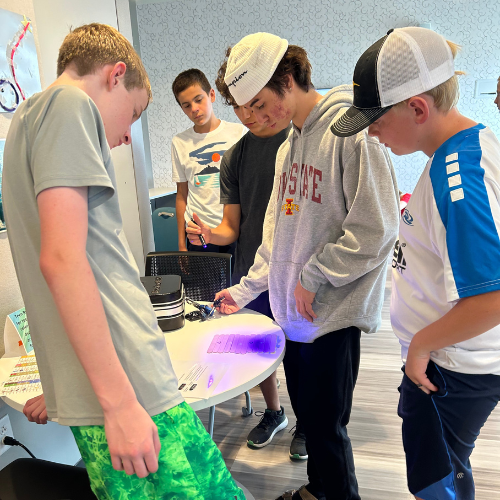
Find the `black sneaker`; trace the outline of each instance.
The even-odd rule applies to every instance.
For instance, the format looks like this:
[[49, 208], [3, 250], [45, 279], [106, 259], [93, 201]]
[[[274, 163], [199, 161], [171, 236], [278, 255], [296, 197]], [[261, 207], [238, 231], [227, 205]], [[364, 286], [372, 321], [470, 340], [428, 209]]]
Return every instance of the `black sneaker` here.
[[288, 424], [288, 420], [285, 414], [283, 406], [280, 412], [268, 409], [265, 410], [259, 423], [249, 434], [247, 440], [247, 444], [252, 447], [259, 448], [266, 446], [271, 442], [275, 434], [286, 427]]
[[295, 429], [290, 447], [289, 455], [291, 459], [296, 460], [308, 460], [308, 454], [306, 448], [306, 437], [304, 433], [302, 428], [297, 419], [296, 426], [289, 431]]

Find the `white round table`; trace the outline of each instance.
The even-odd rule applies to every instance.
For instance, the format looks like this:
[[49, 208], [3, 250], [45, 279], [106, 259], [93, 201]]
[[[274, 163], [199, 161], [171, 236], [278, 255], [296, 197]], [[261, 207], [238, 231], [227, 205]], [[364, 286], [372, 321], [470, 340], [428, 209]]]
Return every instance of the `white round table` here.
[[[248, 391], [264, 380], [276, 370], [284, 356], [285, 338], [281, 328], [266, 316], [246, 309], [231, 315], [223, 315], [216, 312], [213, 318], [207, 321], [185, 322], [185, 327], [164, 334], [174, 369], [179, 377], [178, 369], [181, 365], [186, 367], [186, 362], [199, 363], [225, 363], [228, 367], [226, 372], [208, 399], [185, 398], [195, 412], [210, 406], [211, 415], [209, 432], [212, 434], [214, 406]], [[215, 334], [261, 335], [266, 334], [276, 334], [278, 338], [275, 352], [271, 354], [255, 353], [238, 354], [230, 353], [206, 353]], [[21, 412], [27, 400], [40, 394], [33, 392], [28, 394], [24, 393], [2, 397], [5, 403]], [[5, 380], [11, 373], [18, 358], [1, 358], [0, 363], [0, 382]], [[187, 306], [187, 311], [192, 310], [192, 306]]]
[[[209, 432], [212, 437], [215, 411], [215, 405], [246, 392], [264, 380], [275, 371], [283, 359], [285, 351], [285, 336], [280, 327], [266, 316], [246, 309], [228, 316], [216, 312], [213, 318], [207, 321], [185, 322], [185, 326], [181, 329], [165, 333], [166, 342], [174, 369], [179, 377], [178, 367], [185, 366], [187, 362], [194, 363], [223, 363], [227, 365], [227, 370], [211, 395], [205, 399], [186, 398], [186, 400], [195, 411], [210, 407]], [[207, 353], [214, 336], [218, 334], [258, 335], [275, 334], [278, 339], [275, 352], [266, 354], [253, 352], [244, 354], [224, 353]], [[1, 397], [5, 403], [21, 412], [27, 400], [40, 394], [33, 392]], [[0, 382], [4, 381], [14, 369], [18, 357], [0, 359]], [[244, 491], [247, 500], [255, 499], [244, 486], [237, 483]], [[251, 412], [250, 398], [247, 394], [247, 413]], [[193, 310], [193, 306], [187, 306], [187, 312]]]
[[[228, 365], [228, 370], [209, 398], [204, 400], [187, 400], [195, 411], [215, 405], [239, 395], [252, 388], [264, 380], [276, 370], [284, 356], [285, 337], [280, 327], [266, 316], [243, 308], [240, 312], [230, 315], [223, 315], [216, 312], [213, 319], [203, 322], [198, 321], [192, 322], [187, 321], [182, 329], [165, 333], [166, 342], [175, 371], [179, 375], [177, 367], [181, 361], [191, 361], [199, 363], [223, 363]], [[238, 354], [230, 353], [206, 353], [213, 338], [217, 334], [259, 335], [274, 334], [278, 337], [276, 350], [273, 354], [255, 353]]]

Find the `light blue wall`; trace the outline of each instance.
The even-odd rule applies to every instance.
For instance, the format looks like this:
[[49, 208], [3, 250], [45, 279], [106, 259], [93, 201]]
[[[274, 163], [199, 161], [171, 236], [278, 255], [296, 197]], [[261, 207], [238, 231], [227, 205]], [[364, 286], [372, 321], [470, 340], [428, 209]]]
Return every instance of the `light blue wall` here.
[[[363, 51], [391, 28], [417, 25], [430, 21], [434, 29], [449, 39], [464, 46], [455, 67], [468, 73], [461, 80], [462, 97], [458, 107], [465, 115], [489, 125], [500, 138], [500, 116], [493, 102], [473, 98], [475, 80], [479, 78], [497, 78], [500, 74], [500, 5], [499, 1], [441, 0], [387, 0], [383, 2], [372, 0], [351, 0], [342, 2], [325, 0], [249, 0], [244, 2], [236, 0], [170, 0], [166, 2], [137, 5], [141, 54], [152, 81], [154, 100], [148, 110], [148, 116], [153, 175], [155, 187], [174, 186], [171, 180], [170, 146], [173, 135], [189, 127], [190, 123], [178, 106], [171, 92], [171, 84], [178, 73], [191, 67], [202, 69], [212, 83], [215, 79], [217, 70], [223, 60], [225, 48], [236, 43], [245, 35], [259, 31], [274, 33], [307, 50], [313, 66], [313, 82], [316, 87], [328, 87], [351, 82], [355, 63]], [[427, 158], [422, 153], [400, 158], [393, 157], [401, 190], [412, 191]], [[235, 122], [234, 113], [219, 103], [215, 107], [217, 116]]]

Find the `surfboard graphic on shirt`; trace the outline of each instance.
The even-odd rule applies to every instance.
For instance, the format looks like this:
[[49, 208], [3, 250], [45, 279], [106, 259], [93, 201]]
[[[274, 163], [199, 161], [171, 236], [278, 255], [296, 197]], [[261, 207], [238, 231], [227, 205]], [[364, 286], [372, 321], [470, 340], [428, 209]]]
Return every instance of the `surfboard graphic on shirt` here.
[[224, 141], [211, 143], [189, 153], [189, 157], [198, 163], [203, 168], [194, 175], [194, 183], [195, 187], [206, 187], [219, 189], [220, 185], [220, 171], [219, 166], [222, 156], [227, 148], [223, 149], [219, 149], [221, 145], [225, 145], [228, 144]]

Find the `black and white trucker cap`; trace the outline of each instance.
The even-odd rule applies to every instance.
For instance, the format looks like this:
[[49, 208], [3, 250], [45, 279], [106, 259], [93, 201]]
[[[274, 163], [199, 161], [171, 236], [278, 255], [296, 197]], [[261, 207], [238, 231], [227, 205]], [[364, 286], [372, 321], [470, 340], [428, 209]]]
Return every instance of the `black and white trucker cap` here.
[[353, 88], [354, 96], [353, 105], [335, 121], [331, 127], [332, 134], [342, 137], [354, 135], [368, 126], [389, 110], [393, 105], [434, 88], [454, 76], [454, 60], [450, 47], [444, 37], [429, 29], [417, 27], [405, 27], [391, 30], [362, 54], [355, 67], [353, 79]]

